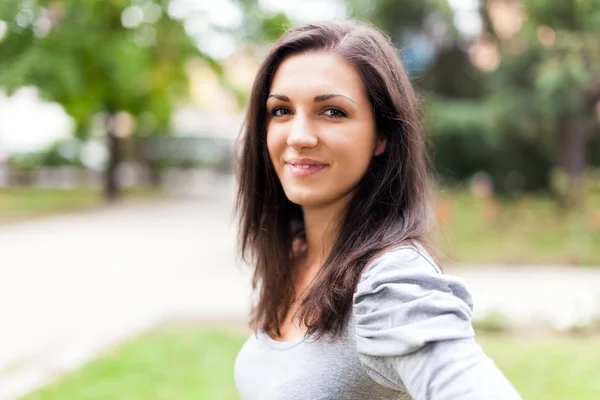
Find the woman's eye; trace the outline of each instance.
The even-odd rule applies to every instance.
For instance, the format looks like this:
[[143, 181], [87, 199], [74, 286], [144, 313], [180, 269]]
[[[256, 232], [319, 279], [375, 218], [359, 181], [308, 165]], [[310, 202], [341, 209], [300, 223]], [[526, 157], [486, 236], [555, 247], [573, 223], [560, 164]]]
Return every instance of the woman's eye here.
[[271, 115], [275, 117], [281, 117], [286, 115], [290, 113], [290, 110], [286, 108], [282, 107], [276, 107], [271, 111]]
[[333, 118], [342, 118], [347, 117], [347, 114], [343, 111], [341, 109], [335, 108], [329, 108], [323, 113], [326, 115]]

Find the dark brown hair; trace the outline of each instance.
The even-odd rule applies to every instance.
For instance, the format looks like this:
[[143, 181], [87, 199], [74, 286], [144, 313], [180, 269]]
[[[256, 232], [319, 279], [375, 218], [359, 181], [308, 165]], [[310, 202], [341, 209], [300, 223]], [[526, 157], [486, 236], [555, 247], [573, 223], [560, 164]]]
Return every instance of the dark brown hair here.
[[341, 56], [357, 69], [367, 90], [374, 112], [377, 132], [385, 138], [387, 145], [384, 154], [373, 158], [345, 211], [334, 245], [318, 276], [302, 300], [298, 315], [310, 334], [341, 333], [350, 315], [353, 294], [359, 278], [367, 263], [384, 250], [410, 242], [425, 243], [431, 220], [428, 169], [417, 99], [409, 79], [389, 38], [371, 26], [361, 22], [345, 21], [303, 25], [290, 29], [277, 41], [264, 60], [255, 79], [241, 139], [241, 152], [238, 167], [239, 183], [236, 208], [239, 218], [239, 242], [242, 258], [254, 266], [253, 288], [258, 290], [258, 301], [253, 310], [251, 324], [254, 329], [280, 334], [279, 328], [296, 296], [293, 284], [293, 241], [304, 231], [301, 208], [287, 199], [273, 167], [266, 145], [267, 99], [274, 74], [279, 65], [290, 55], [308, 52], [327, 52]]

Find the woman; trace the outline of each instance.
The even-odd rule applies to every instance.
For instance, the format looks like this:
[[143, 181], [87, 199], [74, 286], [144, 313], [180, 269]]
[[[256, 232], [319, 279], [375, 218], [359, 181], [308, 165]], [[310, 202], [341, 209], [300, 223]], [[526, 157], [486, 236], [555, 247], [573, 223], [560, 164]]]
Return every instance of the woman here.
[[241, 154], [237, 209], [240, 219], [240, 243], [243, 256], [254, 266], [254, 286], [258, 295], [251, 322], [254, 332], [238, 354], [235, 367], [236, 383], [243, 400], [390, 399], [458, 399], [462, 400], [517, 399], [521, 398], [475, 342], [471, 321], [472, 301], [461, 279], [442, 274], [425, 249], [431, 218], [425, 148], [415, 93], [391, 43], [384, 35], [363, 23], [331, 22], [301, 26], [289, 30], [268, 54], [255, 79], [245, 126]]

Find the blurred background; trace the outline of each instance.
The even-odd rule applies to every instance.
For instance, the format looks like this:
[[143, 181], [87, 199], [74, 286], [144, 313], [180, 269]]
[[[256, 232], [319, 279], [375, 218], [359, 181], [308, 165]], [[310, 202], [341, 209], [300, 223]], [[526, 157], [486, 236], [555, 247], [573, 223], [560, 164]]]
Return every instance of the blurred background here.
[[248, 332], [245, 324], [250, 298], [250, 270], [237, 259], [233, 218], [235, 145], [255, 72], [271, 44], [287, 27], [310, 21], [357, 18], [371, 22], [390, 35], [422, 99], [424, 120], [435, 171], [437, 225], [433, 234], [446, 272], [464, 276], [475, 298], [475, 322], [480, 342], [526, 399], [598, 399], [600, 393], [600, 0], [117, 0], [1, 0], [0, 5], [0, 399], [237, 399], [232, 373], [233, 361]]

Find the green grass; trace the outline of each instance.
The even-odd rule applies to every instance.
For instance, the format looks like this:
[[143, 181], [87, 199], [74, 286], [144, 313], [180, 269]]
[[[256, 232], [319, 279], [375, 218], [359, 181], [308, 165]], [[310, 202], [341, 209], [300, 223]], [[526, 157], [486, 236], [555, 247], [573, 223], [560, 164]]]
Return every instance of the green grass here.
[[[66, 399], [89, 400], [186, 400], [231, 400], [238, 399], [233, 380], [233, 365], [235, 357], [245, 338], [244, 334], [221, 330], [212, 330], [196, 326], [180, 326], [162, 329], [139, 338], [104, 356], [64, 379], [26, 398], [26, 400], [61, 400]], [[557, 337], [544, 339], [483, 335], [479, 335], [478, 340], [526, 400], [595, 400], [600, 398], [600, 338]]]
[[511, 337], [494, 337], [488, 336], [478, 339], [480, 343], [519, 391], [524, 399], [537, 400], [593, 400], [600, 399], [600, 338], [567, 337], [557, 338], [536, 339], [532, 338], [519, 340]]
[[226, 400], [239, 399], [233, 381], [233, 364], [238, 350], [243, 343], [243, 336], [226, 332], [193, 328], [184, 328], [160, 330], [126, 344], [122, 348], [95, 361], [62, 381], [26, 398], [28, 400], [62, 400], [66, 399], [89, 400]]
[[568, 212], [560, 208], [553, 199], [542, 195], [525, 195], [513, 198], [482, 200], [477, 198], [466, 191], [441, 191], [438, 200], [438, 216], [439, 224], [433, 238], [444, 254], [454, 261], [470, 263], [537, 264], [567, 264], [600, 265], [600, 188], [600, 184], [588, 190], [585, 206], [580, 210]]
[[[0, 188], [0, 223], [8, 221], [19, 220], [39, 216], [84, 209], [104, 204], [103, 195], [100, 190], [83, 188], [73, 189], [12, 188]], [[125, 192], [125, 199], [139, 199], [152, 198], [158, 194], [156, 190], [148, 189], [134, 189]]]

